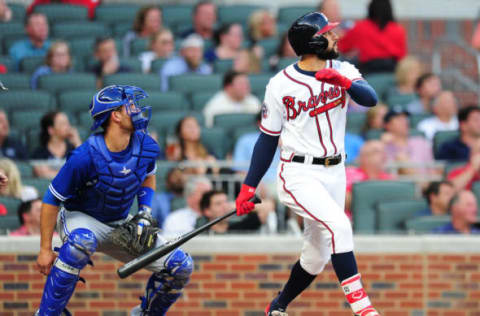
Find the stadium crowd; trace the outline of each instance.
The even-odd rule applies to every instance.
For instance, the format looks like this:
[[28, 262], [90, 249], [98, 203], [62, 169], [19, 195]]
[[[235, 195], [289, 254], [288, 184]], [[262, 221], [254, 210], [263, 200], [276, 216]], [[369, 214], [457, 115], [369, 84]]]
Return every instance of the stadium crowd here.
[[[257, 127], [265, 87], [271, 75], [297, 60], [285, 33], [293, 19], [310, 8], [279, 10], [277, 15], [259, 6], [217, 6], [214, 2], [202, 1], [192, 5], [138, 7], [134, 4], [103, 4], [99, 1], [83, 0], [36, 0], [27, 8], [0, 1], [0, 80], [9, 90], [0, 92], [0, 168], [9, 178], [8, 184], [0, 191], [0, 232], [15, 235], [38, 234], [39, 200], [70, 151], [81, 144], [90, 133], [89, 99], [95, 90], [111, 84], [131, 84], [144, 88], [151, 96], [145, 101], [154, 107], [149, 131], [163, 148], [157, 174], [159, 187], [154, 198], [153, 213], [167, 236], [184, 233], [232, 209], [231, 200], [238, 191], [259, 132]], [[480, 195], [480, 108], [478, 104], [463, 104], [419, 58], [409, 52], [407, 32], [395, 17], [389, 0], [370, 0], [366, 18], [357, 21], [343, 20], [337, 0], [323, 0], [316, 9], [321, 11], [333, 22], [340, 21], [338, 46], [343, 58], [354, 63], [376, 90], [381, 102], [371, 109], [349, 104], [345, 150], [347, 154], [347, 188], [346, 211], [358, 233], [388, 232], [478, 233], [477, 206]], [[248, 232], [301, 234], [302, 224], [276, 201], [275, 192], [277, 154], [259, 189], [263, 202], [252, 215], [214, 226], [209, 233]], [[472, 36], [472, 46], [480, 50], [480, 25]]]

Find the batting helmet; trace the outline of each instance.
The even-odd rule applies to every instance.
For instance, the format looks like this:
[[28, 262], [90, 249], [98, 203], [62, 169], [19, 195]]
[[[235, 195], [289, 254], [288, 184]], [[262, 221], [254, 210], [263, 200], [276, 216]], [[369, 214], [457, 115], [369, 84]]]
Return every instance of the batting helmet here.
[[316, 12], [312, 12], [304, 15], [296, 20], [291, 26], [288, 32], [288, 39], [290, 44], [297, 55], [299, 56], [307, 54], [318, 54], [328, 47], [328, 40], [322, 35], [332, 29], [339, 25], [339, 23], [330, 23], [327, 18], [323, 13]]
[[110, 112], [122, 106], [125, 106], [127, 112], [130, 116], [135, 130], [146, 130], [149, 121], [151, 116], [151, 107], [147, 106], [139, 107], [138, 100], [148, 97], [148, 94], [142, 89], [138, 87], [125, 85], [112, 85], [104, 88], [95, 94], [89, 107], [91, 115], [94, 121], [91, 130], [95, 130], [100, 126], [108, 119]]

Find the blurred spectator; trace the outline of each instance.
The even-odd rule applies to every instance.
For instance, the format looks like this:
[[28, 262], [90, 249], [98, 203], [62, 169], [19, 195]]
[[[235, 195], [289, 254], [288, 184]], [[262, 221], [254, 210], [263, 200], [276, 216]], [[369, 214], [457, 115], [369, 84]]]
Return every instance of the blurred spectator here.
[[224, 25], [218, 29], [215, 33], [214, 39], [216, 47], [209, 50], [205, 53], [205, 60], [210, 63], [212, 63], [218, 59], [234, 59], [240, 52], [243, 41], [243, 33], [242, 26], [236, 23]]
[[454, 96], [451, 91], [443, 91], [435, 98], [432, 105], [432, 110], [435, 116], [424, 119], [417, 124], [417, 129], [423, 132], [428, 140], [433, 141], [433, 138], [436, 132], [441, 131], [451, 131], [458, 130], [459, 125], [457, 115], [458, 109], [456, 101]]
[[[3, 170], [0, 170], [0, 190], [7, 185], [8, 181], [8, 178]], [[0, 210], [0, 215], [3, 215], [1, 211]]]
[[17, 213], [21, 227], [14, 231], [9, 234], [11, 236], [27, 236], [40, 235], [40, 220], [42, 203], [41, 199], [36, 198], [31, 200], [23, 202], [19, 205]]
[[250, 15], [248, 23], [249, 27], [249, 34], [250, 38], [253, 43], [266, 39], [271, 38], [277, 35], [277, 28], [276, 21], [273, 15], [267, 10], [262, 9], [254, 12]]
[[447, 179], [452, 182], [457, 192], [464, 189], [471, 190], [473, 183], [480, 180], [480, 140], [476, 140], [470, 148], [470, 152], [469, 161], [462, 165], [452, 169], [447, 175]]
[[261, 107], [261, 103], [258, 98], [251, 94], [250, 84], [248, 76], [245, 74], [233, 71], [229, 71], [225, 73], [223, 80], [223, 89], [215, 94], [207, 103], [203, 110], [203, 114], [205, 119], [205, 125], [208, 127], [213, 127], [215, 116], [220, 114], [243, 113], [258, 113]]
[[373, 131], [379, 131], [383, 130], [384, 118], [388, 111], [388, 107], [380, 102], [375, 107], [369, 108], [366, 114], [366, 118], [365, 123], [362, 129], [362, 134], [364, 138], [368, 138], [368, 132]]
[[46, 65], [43, 65], [36, 69], [32, 76], [31, 81], [31, 85], [32, 89], [37, 89], [38, 81], [40, 77], [46, 75], [54, 73], [63, 73], [70, 72], [72, 69], [71, 57], [69, 47], [67, 43], [63, 41], [57, 41], [52, 44], [47, 53], [46, 59], [45, 61]]
[[124, 72], [129, 72], [132, 70], [130, 68], [120, 63], [114, 39], [111, 37], [101, 37], [96, 39], [95, 46], [95, 53], [96, 63], [91, 67], [91, 71], [94, 72], [97, 77], [97, 87], [100, 88], [103, 86], [102, 79], [103, 81], [103, 76]]
[[335, 33], [341, 38], [347, 30], [353, 27], [354, 23], [350, 20], [342, 19], [339, 1], [335, 0], [324, 0], [320, 2], [317, 8], [317, 11], [323, 13], [327, 17], [330, 22], [339, 22], [340, 24], [335, 29]]
[[261, 59], [255, 54], [253, 50], [249, 49], [242, 49], [235, 58], [233, 62], [233, 70], [237, 72], [248, 74], [257, 74], [261, 72]]
[[480, 107], [474, 106], [469, 106], [459, 110], [458, 116], [459, 128], [460, 134], [458, 138], [448, 141], [441, 144], [436, 158], [440, 160], [461, 161], [465, 161], [469, 159], [470, 154], [470, 150], [474, 145], [474, 144], [480, 140]]
[[434, 181], [429, 184], [424, 191], [423, 195], [426, 199], [428, 203], [428, 207], [426, 209], [419, 212], [414, 215], [419, 216], [447, 215], [449, 203], [455, 192], [453, 184], [451, 182], [443, 180], [444, 181]]
[[462, 190], [453, 196], [449, 205], [449, 212], [451, 215], [451, 222], [435, 229], [432, 232], [446, 234], [480, 234], [480, 228], [476, 225], [478, 221], [477, 216], [477, 200], [474, 194], [470, 191], [466, 190]]
[[0, 22], [4, 23], [10, 21], [12, 17], [12, 12], [10, 8], [8, 6], [5, 0], [0, 0]]
[[9, 159], [0, 159], [0, 168], [5, 175], [8, 179], [8, 184], [0, 189], [0, 196], [4, 196], [13, 197], [24, 201], [36, 198], [38, 197], [38, 192], [34, 187], [22, 185], [21, 176], [19, 171], [17, 167], [13, 161]]
[[20, 62], [27, 57], [44, 57], [47, 53], [47, 51], [50, 46], [50, 42], [48, 39], [49, 31], [49, 27], [47, 19], [45, 15], [41, 13], [32, 13], [26, 20], [25, 25], [25, 29], [28, 39], [20, 40], [16, 42], [10, 47], [9, 54], [15, 63], [16, 70], [19, 70]]
[[133, 25], [133, 29], [126, 33], [123, 39], [123, 57], [130, 57], [131, 53], [131, 46], [133, 41], [138, 38], [144, 38], [149, 37], [160, 31], [162, 27], [162, 12], [160, 8], [156, 6], [151, 5], [143, 7], [137, 12]]
[[34, 11], [34, 7], [38, 5], [40, 5], [60, 2], [65, 4], [78, 5], [86, 7], [88, 10], [88, 15], [90, 19], [93, 19], [95, 15], [95, 8], [100, 4], [100, 0], [33, 0], [33, 2], [28, 8], [26, 13], [30, 14]]
[[[395, 71], [395, 79], [396, 83], [395, 87], [390, 89], [385, 97], [388, 102], [390, 97], [399, 96], [397, 95], [403, 96], [407, 95], [412, 97], [413, 100], [415, 97], [415, 85], [422, 72], [421, 69], [422, 65], [416, 57], [411, 56], [407, 56], [400, 61], [397, 65]], [[389, 104], [390, 107], [397, 105], [395, 104]]]
[[[168, 160], [177, 161], [202, 162], [214, 162], [216, 161], [215, 157], [209, 154], [207, 150], [201, 142], [201, 128], [196, 118], [192, 116], [186, 116], [176, 125], [176, 131], [177, 143], [172, 144], [168, 144], [167, 152], [166, 154]], [[184, 173], [202, 174], [214, 172], [215, 174], [219, 171], [215, 168], [210, 168], [199, 166], [184, 169]]]
[[169, 58], [173, 55], [175, 50], [175, 46], [174, 37], [171, 31], [167, 29], [163, 29], [158, 32], [154, 33], [151, 37], [149, 46], [150, 50], [142, 53], [138, 56], [142, 64], [142, 69], [143, 73], [149, 73], [151, 70], [151, 65], [154, 60], [160, 58], [164, 59]]
[[[382, 134], [381, 139], [384, 143], [388, 162], [413, 163], [425, 164], [433, 161], [433, 156], [431, 143], [421, 136], [410, 136], [408, 112], [392, 109], [384, 116], [384, 126], [385, 132]], [[400, 173], [408, 174], [421, 172], [421, 169], [401, 168]]]
[[282, 58], [297, 58], [297, 56], [294, 51], [289, 42], [288, 39], [287, 33], [284, 33], [282, 36], [278, 46], [274, 55], [270, 57], [269, 62], [271, 69], [279, 70], [281, 69], [277, 69], [277, 66], [279, 62]]
[[217, 5], [210, 1], [200, 1], [194, 6], [192, 20], [193, 28], [189, 29], [181, 34], [181, 38], [186, 38], [192, 34], [196, 34], [200, 36], [205, 40], [209, 40], [213, 38], [214, 34], [214, 28], [217, 21]]
[[0, 109], [0, 156], [4, 156], [14, 160], [20, 160], [27, 159], [27, 152], [26, 148], [22, 145], [21, 141], [10, 136], [9, 137], [10, 132], [10, 128], [9, 123], [6, 112]]
[[473, 33], [472, 40], [472, 45], [474, 49], [480, 50], [480, 22], [477, 24]]
[[195, 74], [208, 75], [212, 73], [212, 68], [203, 61], [204, 46], [204, 42], [202, 38], [196, 34], [192, 34], [182, 41], [180, 52], [180, 56], [173, 57], [164, 64], [160, 72], [162, 87], [162, 91], [168, 91], [169, 87], [169, 77], [179, 75], [190, 73]]
[[415, 84], [415, 90], [417, 98], [411, 102], [407, 104], [406, 108], [408, 112], [412, 114], [423, 113], [431, 113], [431, 105], [434, 98], [440, 93], [442, 89], [442, 85], [439, 77], [431, 73], [427, 73], [420, 76], [417, 80]]
[[345, 163], [349, 164], [354, 162], [358, 156], [363, 145], [364, 145], [364, 141], [362, 137], [353, 133], [346, 132], [345, 135], [345, 150], [346, 156]]
[[391, 4], [389, 0], [371, 0], [368, 9], [368, 15], [366, 19], [358, 21], [338, 42], [338, 47], [341, 53], [357, 52], [359, 61], [359, 70], [363, 74], [378, 72], [393, 72], [397, 62], [405, 56], [407, 52], [407, 48], [406, 33], [404, 29], [399, 23], [395, 22]]
[[[45, 114], [41, 120], [40, 142], [40, 146], [36, 148], [32, 156], [32, 159], [44, 160], [49, 160], [53, 163], [59, 163], [65, 159], [70, 152], [82, 143], [76, 128], [71, 126], [68, 118], [65, 113], [57, 111], [52, 111]], [[36, 164], [34, 167], [34, 171], [37, 176], [50, 179], [54, 177], [58, 171], [47, 164]]]
[[8, 71], [7, 67], [3, 64], [1, 62], [0, 65], [0, 74], [6, 74]]
[[159, 227], [162, 227], [165, 219], [172, 211], [172, 200], [176, 198], [181, 198], [184, 190], [185, 178], [183, 172], [177, 168], [173, 168], [168, 171], [166, 178], [166, 187], [165, 191], [159, 192], [155, 192], [152, 202], [152, 215], [158, 222]]
[[346, 168], [346, 202], [345, 206], [347, 214], [351, 219], [351, 213], [350, 213], [352, 198], [352, 188], [354, 183], [372, 180], [389, 180], [394, 179], [394, 175], [390, 174], [385, 171], [386, 161], [385, 145], [380, 141], [376, 140], [371, 140], [366, 142], [361, 149], [358, 159], [358, 167], [350, 166]]
[[1, 216], [6, 215], [7, 215], [8, 212], [5, 206], [6, 205], [0, 204], [0, 214]]
[[200, 201], [204, 193], [212, 189], [211, 181], [207, 178], [202, 176], [192, 176], [187, 179], [184, 190], [184, 195], [187, 205], [184, 209], [173, 210], [164, 221], [162, 234], [166, 237], [174, 237], [189, 232], [194, 229], [197, 218], [201, 217]]

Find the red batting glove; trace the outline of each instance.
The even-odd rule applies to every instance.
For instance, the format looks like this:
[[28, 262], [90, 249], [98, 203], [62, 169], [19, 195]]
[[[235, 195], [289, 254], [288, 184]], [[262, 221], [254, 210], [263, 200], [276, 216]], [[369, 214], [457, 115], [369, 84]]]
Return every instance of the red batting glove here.
[[236, 206], [237, 216], [241, 216], [247, 214], [253, 210], [255, 206], [254, 202], [249, 201], [253, 196], [254, 198], [256, 188], [249, 186], [245, 184], [242, 184], [241, 190], [236, 199]]
[[334, 85], [336, 85], [348, 90], [351, 86], [352, 85], [352, 81], [346, 77], [342, 75], [337, 71], [335, 69], [329, 68], [325, 68], [321, 70], [317, 72], [316, 71], [315, 77], [317, 80], [325, 82]]

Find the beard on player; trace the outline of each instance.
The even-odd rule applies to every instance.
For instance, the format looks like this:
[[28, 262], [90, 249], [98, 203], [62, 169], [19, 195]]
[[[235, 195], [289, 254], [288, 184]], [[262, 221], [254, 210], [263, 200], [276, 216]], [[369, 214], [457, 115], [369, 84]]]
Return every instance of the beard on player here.
[[339, 57], [339, 53], [335, 48], [335, 44], [332, 48], [328, 48], [322, 51], [317, 53], [317, 57], [320, 59], [324, 60], [335, 59]]

